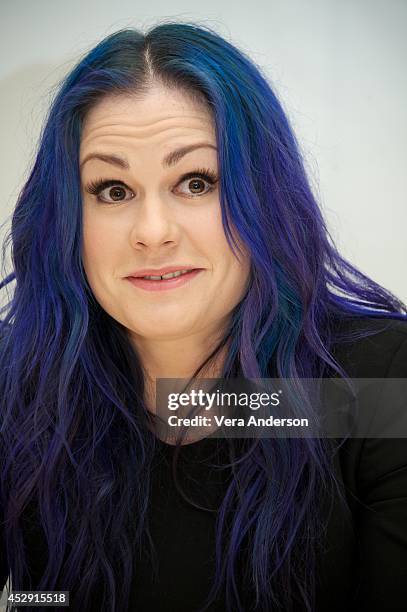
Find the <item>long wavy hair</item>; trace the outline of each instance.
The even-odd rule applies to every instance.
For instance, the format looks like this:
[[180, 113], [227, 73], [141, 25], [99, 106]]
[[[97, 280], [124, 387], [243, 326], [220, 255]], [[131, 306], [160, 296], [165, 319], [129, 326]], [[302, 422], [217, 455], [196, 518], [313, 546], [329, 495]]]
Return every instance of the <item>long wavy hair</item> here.
[[[206, 102], [215, 122], [218, 151], [222, 220], [228, 243], [237, 256], [234, 228], [251, 255], [250, 287], [232, 314], [227, 334], [217, 349], [229, 342], [222, 376], [231, 377], [238, 365], [244, 378], [270, 377], [272, 363], [274, 376], [297, 379], [321, 377], [327, 368], [344, 375], [331, 350], [333, 343], [344, 339], [331, 323], [339, 317], [407, 318], [406, 307], [392, 294], [356, 269], [337, 252], [310, 187], [299, 146], [283, 108], [260, 69], [244, 54], [210, 28], [188, 23], [159, 23], [146, 34], [127, 28], [108, 36], [83, 57], [61, 83], [48, 112], [33, 165], [13, 211], [11, 229], [3, 245], [3, 258], [11, 242], [13, 273], [3, 275], [2, 287], [15, 280], [14, 293], [2, 309], [0, 361], [1, 441], [0, 503], [10, 575], [14, 589], [71, 590], [71, 610], [86, 610], [100, 588], [100, 609], [107, 612], [127, 610], [138, 550], [152, 545], [148, 524], [150, 469], [157, 442], [147, 424], [142, 364], [124, 328], [98, 305], [87, 282], [82, 263], [82, 207], [78, 158], [82, 124], [90, 108], [108, 95], [145, 94], [154, 80]], [[300, 604], [313, 610], [315, 582], [315, 545], [323, 516], [319, 501], [324, 493], [333, 499], [338, 493], [331, 447], [325, 439], [251, 440], [233, 465], [233, 473], [217, 517], [215, 577], [207, 605], [223, 592], [229, 612], [244, 610], [245, 593], [251, 589], [253, 609], [265, 612], [276, 609], [293, 610]], [[31, 522], [40, 528], [48, 557], [35, 580], [29, 567], [23, 525]], [[214, 350], [201, 367], [217, 355]]]

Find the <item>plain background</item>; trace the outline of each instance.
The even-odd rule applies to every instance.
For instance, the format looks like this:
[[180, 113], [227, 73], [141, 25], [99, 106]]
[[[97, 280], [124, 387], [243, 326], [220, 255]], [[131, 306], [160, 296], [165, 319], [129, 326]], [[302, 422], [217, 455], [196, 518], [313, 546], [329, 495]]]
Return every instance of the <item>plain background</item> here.
[[407, 217], [406, 184], [407, 89], [406, 52], [407, 0], [268, 0], [240, 3], [230, 0], [207, 0], [202, 4], [196, 0], [151, 0], [144, 2], [125, 0], [38, 0], [31, 2], [20, 0], [1, 0], [0, 27], [1, 178], [0, 223], [7, 223], [32, 162], [41, 125], [56, 85], [80, 57], [105, 36], [124, 27], [145, 30], [161, 20], [191, 21], [209, 26], [247, 53], [262, 69], [283, 104], [301, 144], [313, 190], [322, 208], [332, 236], [342, 254], [360, 269], [407, 302], [407, 243], [406, 239]]

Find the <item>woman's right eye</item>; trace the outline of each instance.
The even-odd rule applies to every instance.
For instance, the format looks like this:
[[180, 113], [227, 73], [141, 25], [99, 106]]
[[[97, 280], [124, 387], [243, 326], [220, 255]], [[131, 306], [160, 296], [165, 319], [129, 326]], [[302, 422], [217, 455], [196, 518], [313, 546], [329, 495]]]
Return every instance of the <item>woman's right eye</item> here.
[[[125, 201], [123, 196], [127, 190], [134, 195], [124, 182], [117, 180], [98, 180], [90, 182], [86, 187], [88, 193], [97, 197], [98, 201], [108, 204], [120, 203]], [[107, 193], [102, 197], [103, 191], [107, 191]]]

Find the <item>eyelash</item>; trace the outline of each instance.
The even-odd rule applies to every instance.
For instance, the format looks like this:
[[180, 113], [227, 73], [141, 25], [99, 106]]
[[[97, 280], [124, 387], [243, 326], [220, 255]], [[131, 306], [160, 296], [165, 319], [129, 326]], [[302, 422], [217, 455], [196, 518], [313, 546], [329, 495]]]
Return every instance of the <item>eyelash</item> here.
[[[110, 205], [120, 204], [127, 200], [120, 200], [108, 202], [98, 197], [102, 191], [110, 187], [119, 186], [128, 189], [130, 188], [121, 180], [107, 179], [97, 179], [91, 182], [86, 186], [86, 190], [89, 194], [97, 196], [99, 202]], [[201, 168], [183, 175], [177, 185], [177, 186], [184, 181], [198, 178], [207, 182], [212, 187], [203, 193], [187, 196], [185, 197], [194, 198], [199, 197], [207, 194], [213, 191], [218, 180], [218, 178], [215, 172], [206, 168]]]

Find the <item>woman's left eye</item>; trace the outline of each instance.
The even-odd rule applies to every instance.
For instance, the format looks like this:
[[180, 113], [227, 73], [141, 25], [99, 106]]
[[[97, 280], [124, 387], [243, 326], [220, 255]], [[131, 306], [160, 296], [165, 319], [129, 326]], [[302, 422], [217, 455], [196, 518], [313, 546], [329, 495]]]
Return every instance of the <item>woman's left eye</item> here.
[[179, 185], [185, 183], [187, 189], [189, 193], [182, 192], [189, 197], [200, 196], [213, 191], [215, 185], [217, 181], [217, 179], [214, 173], [206, 172], [200, 172], [191, 174], [184, 176]]
[[[217, 175], [211, 170], [205, 169], [201, 169], [196, 171], [183, 175], [177, 185], [177, 187], [185, 183], [187, 191], [181, 191], [182, 194], [191, 198], [202, 196], [214, 190], [218, 179]], [[134, 197], [134, 194], [123, 181], [117, 180], [105, 180], [101, 179], [89, 183], [86, 187], [86, 191], [90, 194], [96, 196], [98, 201], [108, 204], [120, 203], [125, 201], [122, 196], [128, 190]], [[107, 195], [102, 193], [107, 190]], [[113, 199], [107, 199], [108, 197]]]

